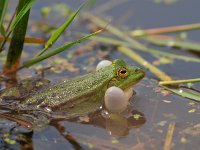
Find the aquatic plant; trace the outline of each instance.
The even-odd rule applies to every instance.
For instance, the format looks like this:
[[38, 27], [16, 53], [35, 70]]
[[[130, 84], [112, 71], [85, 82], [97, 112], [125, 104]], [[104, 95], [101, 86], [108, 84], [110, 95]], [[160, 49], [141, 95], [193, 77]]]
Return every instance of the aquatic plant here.
[[[0, 33], [2, 37], [2, 41], [0, 44], [0, 52], [7, 49], [4, 48], [6, 42], [10, 41], [10, 44], [8, 49], [7, 56], [3, 71], [3, 74], [11, 78], [14, 78], [18, 70], [23, 68], [28, 67], [39, 62], [57, 54], [68, 49], [73, 46], [95, 35], [102, 31], [100, 30], [98, 31], [85, 36], [77, 40], [64, 44], [57, 48], [51, 50], [47, 52], [57, 40], [73, 21], [76, 16], [77, 16], [84, 4], [81, 5], [75, 12], [71, 13], [71, 14], [67, 20], [59, 27], [54, 31], [47, 42], [40, 40], [42, 39], [31, 38], [27, 39], [26, 36], [27, 26], [29, 19], [30, 10], [34, 4], [35, 0], [19, 0], [17, 8], [12, 17], [6, 29], [5, 28], [3, 21], [7, 7], [8, 7], [8, 0], [3, 0], [5, 1], [0, 1]], [[28, 41], [27, 40], [45, 44], [45, 45], [44, 49], [40, 50], [36, 56], [31, 56], [32, 58], [21, 63], [21, 56], [23, 49], [24, 42]]]

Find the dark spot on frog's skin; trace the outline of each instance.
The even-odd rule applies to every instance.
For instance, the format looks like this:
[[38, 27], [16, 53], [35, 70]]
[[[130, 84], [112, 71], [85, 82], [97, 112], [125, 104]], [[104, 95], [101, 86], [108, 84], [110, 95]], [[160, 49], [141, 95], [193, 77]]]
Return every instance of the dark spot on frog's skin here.
[[40, 105], [41, 107], [42, 102], [43, 104], [44, 98], [40, 99], [39, 99], [36, 104], [36, 105]]
[[52, 97], [56, 97], [58, 95], [56, 93], [52, 93], [51, 96]]
[[45, 109], [45, 108], [49, 106], [46, 104], [41, 104], [40, 103], [39, 108]]

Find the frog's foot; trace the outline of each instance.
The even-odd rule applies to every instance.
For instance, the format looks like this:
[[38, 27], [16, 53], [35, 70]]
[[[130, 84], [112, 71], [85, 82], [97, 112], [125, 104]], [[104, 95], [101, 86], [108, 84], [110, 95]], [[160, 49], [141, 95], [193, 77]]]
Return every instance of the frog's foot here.
[[29, 78], [21, 81], [15, 86], [1, 90], [0, 93], [0, 99], [8, 101], [13, 100], [21, 100], [29, 96], [34, 93], [39, 91], [43, 88], [48, 86], [50, 83], [50, 81], [46, 79], [42, 78]]
[[0, 118], [2, 118], [15, 122], [21, 126], [28, 129], [33, 130], [38, 130], [45, 127], [49, 124], [50, 120], [50, 119], [49, 115], [41, 111], [33, 111], [28, 113], [24, 111], [24, 113], [21, 112], [17, 113], [18, 112], [14, 113], [10, 112], [6, 113], [0, 113]]
[[25, 120], [21, 119], [17, 117], [15, 116], [17, 115], [13, 115], [8, 113], [0, 113], [0, 118], [2, 118], [15, 122], [20, 125], [26, 128], [30, 128], [34, 125], [32, 123]]

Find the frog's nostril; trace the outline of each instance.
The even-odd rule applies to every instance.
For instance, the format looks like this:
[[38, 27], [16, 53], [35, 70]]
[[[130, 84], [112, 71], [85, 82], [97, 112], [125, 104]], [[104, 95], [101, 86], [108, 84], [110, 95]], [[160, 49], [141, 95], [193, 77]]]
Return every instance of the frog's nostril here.
[[136, 68], [135, 71], [135, 73], [143, 73], [144, 75], [144, 70], [140, 68]]

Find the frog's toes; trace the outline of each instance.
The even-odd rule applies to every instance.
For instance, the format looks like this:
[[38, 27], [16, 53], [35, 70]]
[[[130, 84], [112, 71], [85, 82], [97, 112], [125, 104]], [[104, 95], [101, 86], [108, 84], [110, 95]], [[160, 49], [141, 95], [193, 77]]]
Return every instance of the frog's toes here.
[[104, 101], [105, 99], [105, 106], [109, 112], [114, 113], [119, 113], [124, 111], [127, 107], [129, 103], [129, 97], [130, 99], [129, 95], [131, 94], [126, 94], [123, 90], [117, 87], [113, 86], [113, 87], [108, 88], [105, 94]]
[[97, 64], [96, 71], [107, 66], [111, 65], [113, 63], [111, 61], [107, 60], [103, 60], [101, 61]]

